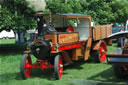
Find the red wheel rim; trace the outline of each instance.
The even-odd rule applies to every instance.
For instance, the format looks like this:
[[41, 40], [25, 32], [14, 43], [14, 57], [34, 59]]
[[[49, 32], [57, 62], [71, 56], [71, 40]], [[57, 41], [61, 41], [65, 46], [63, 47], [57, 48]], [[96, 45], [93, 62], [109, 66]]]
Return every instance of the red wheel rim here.
[[58, 72], [60, 79], [62, 77], [63, 69], [63, 63], [62, 56], [59, 56], [59, 61], [58, 68]]
[[30, 56], [27, 56], [24, 63], [24, 72], [27, 78], [30, 76], [32, 69], [31, 68], [31, 63], [32, 65]]
[[106, 45], [104, 41], [103, 40], [100, 44], [99, 51], [99, 58], [102, 63], [105, 62], [106, 58], [106, 51], [107, 53]]

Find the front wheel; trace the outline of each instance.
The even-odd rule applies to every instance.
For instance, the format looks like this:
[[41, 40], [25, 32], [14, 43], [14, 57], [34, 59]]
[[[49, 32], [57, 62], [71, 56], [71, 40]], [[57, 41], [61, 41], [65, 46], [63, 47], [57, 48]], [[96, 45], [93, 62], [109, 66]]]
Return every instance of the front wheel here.
[[20, 67], [21, 75], [23, 79], [28, 79], [26, 78], [30, 77], [31, 71], [32, 71], [31, 66], [32, 65], [31, 58], [29, 54], [24, 54], [24, 56], [22, 58]]
[[58, 55], [55, 56], [54, 63], [54, 68], [56, 79], [58, 80], [62, 77], [63, 71], [63, 61], [62, 56], [58, 54]]

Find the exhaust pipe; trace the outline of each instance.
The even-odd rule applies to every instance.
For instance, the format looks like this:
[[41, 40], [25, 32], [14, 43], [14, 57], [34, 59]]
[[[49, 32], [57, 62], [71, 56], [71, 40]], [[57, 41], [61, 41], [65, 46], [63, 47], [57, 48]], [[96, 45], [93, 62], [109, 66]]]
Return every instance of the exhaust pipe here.
[[38, 37], [40, 37], [44, 38], [44, 30], [43, 25], [44, 25], [43, 12], [41, 11], [37, 13], [37, 27], [38, 33]]

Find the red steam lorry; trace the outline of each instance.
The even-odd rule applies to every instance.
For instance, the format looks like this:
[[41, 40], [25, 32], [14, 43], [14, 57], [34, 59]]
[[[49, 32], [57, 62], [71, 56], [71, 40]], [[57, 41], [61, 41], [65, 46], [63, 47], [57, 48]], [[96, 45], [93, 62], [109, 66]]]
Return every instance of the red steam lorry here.
[[[37, 68], [41, 68], [39, 69], [44, 70], [48, 68], [53, 68], [54, 70], [56, 79], [60, 79], [61, 78], [63, 73], [63, 69], [64, 65], [73, 63], [73, 61], [77, 61], [81, 59], [82, 59], [85, 61], [87, 61], [89, 55], [94, 58], [95, 61], [98, 62], [104, 62], [106, 58], [107, 49], [106, 46], [108, 45], [112, 45], [112, 40], [107, 38], [111, 33], [112, 35], [112, 26], [110, 25], [95, 26], [91, 26], [91, 16], [89, 16], [81, 14], [59, 14], [47, 15], [43, 15], [42, 12], [38, 12], [40, 13], [37, 13], [37, 22], [38, 28], [37, 26], [38, 32], [37, 36], [36, 34], [35, 36], [35, 40], [30, 44], [29, 45], [28, 50], [24, 51], [25, 54], [24, 55], [22, 58], [21, 63], [21, 68], [20, 66], [21, 72], [21, 76], [22, 74], [23, 79], [27, 79], [30, 76], [32, 69]], [[32, 64], [31, 55], [34, 55], [37, 59], [36, 63]], [[73, 22], [73, 25], [69, 24], [69, 23]]]

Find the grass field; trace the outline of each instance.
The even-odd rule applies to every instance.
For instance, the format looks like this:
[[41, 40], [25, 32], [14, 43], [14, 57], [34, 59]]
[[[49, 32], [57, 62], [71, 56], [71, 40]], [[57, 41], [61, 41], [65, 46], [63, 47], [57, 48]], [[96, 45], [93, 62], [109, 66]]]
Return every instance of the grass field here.
[[[64, 67], [64, 72], [62, 78], [59, 80], [55, 80], [55, 75], [54, 77], [53, 69], [48, 69], [44, 71], [42, 71], [39, 69], [33, 69], [32, 73], [29, 79], [25, 80], [22, 80], [20, 73], [20, 62], [23, 55], [23, 52], [16, 52], [10, 51], [12, 52], [0, 52], [0, 85], [126, 85], [127, 80], [120, 80], [115, 77], [112, 68], [112, 66], [107, 64], [108, 63], [97, 64], [93, 62], [90, 60], [87, 62], [79, 61], [74, 63], [74, 64]], [[15, 40], [14, 39], [10, 39], [8, 40], [0, 40], [0, 44], [3, 46], [7, 45], [5, 43], [13, 45]], [[115, 43], [112, 47], [108, 47], [108, 53], [113, 53], [116, 45]], [[32, 59], [34, 63], [35, 59], [32, 55]], [[20, 46], [19, 47], [20, 49]]]

